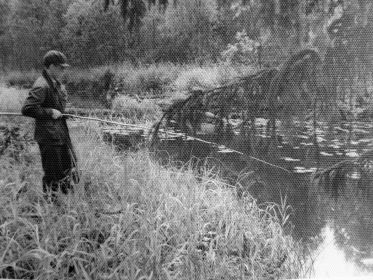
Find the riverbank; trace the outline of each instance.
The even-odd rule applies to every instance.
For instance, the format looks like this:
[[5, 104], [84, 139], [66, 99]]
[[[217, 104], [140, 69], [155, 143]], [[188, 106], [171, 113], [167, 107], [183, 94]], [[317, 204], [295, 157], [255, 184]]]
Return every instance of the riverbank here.
[[[216, 64], [197, 65], [193, 64], [184, 65], [168, 63], [134, 66], [130, 64], [113, 64], [87, 69], [69, 68], [62, 79], [70, 96], [73, 107], [96, 109], [101, 108], [108, 108], [112, 106], [112, 103], [117, 96], [133, 97], [137, 100], [151, 98], [172, 99], [183, 98], [192, 88], [207, 89], [212, 89], [232, 80], [251, 73], [255, 70], [251, 67]], [[38, 70], [30, 70], [28, 71], [11, 71], [4, 73], [0, 73], [0, 82], [9, 87], [16, 87], [22, 89], [29, 89], [40, 74]]]
[[[151, 154], [147, 150], [142, 150], [136, 153], [117, 153], [114, 148], [103, 143], [102, 139], [101, 130], [97, 123], [91, 122], [85, 122], [69, 121], [83, 167], [83, 170], [89, 174], [79, 185], [80, 190], [78, 196], [72, 196], [62, 201], [64, 207], [69, 211], [61, 213], [66, 218], [72, 216], [72, 225], [82, 228], [81, 221], [91, 220], [95, 225], [101, 223], [103, 219], [113, 219], [112, 214], [115, 216], [113, 223], [105, 224], [105, 231], [99, 227], [101, 231], [105, 232], [105, 236], [109, 234], [107, 231], [112, 231], [112, 227], [118, 227], [117, 218], [121, 219], [125, 219], [124, 215], [133, 215], [133, 213], [128, 212], [123, 212], [124, 207], [127, 207], [127, 201], [123, 200], [123, 195], [117, 195], [118, 190], [127, 189], [129, 184], [131, 192], [125, 194], [125, 199], [131, 198], [130, 203], [136, 204], [145, 200], [151, 207], [146, 210], [145, 216], [139, 218], [149, 220], [148, 215], [159, 208], [152, 208], [152, 206], [166, 205], [168, 200], [181, 202], [183, 209], [189, 206], [193, 208], [193, 213], [186, 211], [176, 217], [182, 219], [175, 222], [179, 228], [183, 222], [182, 215], [189, 215], [193, 221], [203, 218], [198, 224], [192, 224], [194, 232], [183, 236], [187, 239], [182, 239], [174, 249], [179, 252], [181, 244], [187, 244], [188, 249], [192, 244], [197, 246], [196, 251], [188, 251], [188, 259], [182, 258], [183, 265], [191, 260], [189, 258], [194, 258], [197, 250], [197, 259], [201, 262], [198, 269], [206, 266], [211, 268], [211, 261], [215, 275], [221, 276], [223, 272], [219, 270], [221, 264], [225, 265], [224, 268], [237, 274], [242, 265], [237, 264], [238, 260], [241, 262], [247, 262], [251, 265], [246, 267], [254, 266], [255, 274], [247, 274], [256, 277], [261, 277], [262, 273], [269, 273], [262, 269], [267, 267], [268, 263], [281, 260], [280, 256], [284, 251], [287, 255], [286, 260], [276, 268], [270, 266], [269, 271], [275, 275], [291, 275], [291, 277], [308, 275], [311, 270], [312, 264], [306, 264], [305, 260], [309, 257], [310, 251], [306, 253], [300, 253], [300, 243], [295, 242], [289, 234], [289, 226], [285, 232], [286, 225], [282, 222], [293, 220], [293, 216], [290, 220], [286, 219], [289, 215], [287, 204], [283, 204], [279, 206], [275, 204], [264, 204], [259, 207], [256, 200], [251, 196], [256, 189], [260, 188], [260, 194], [266, 194], [269, 198], [270, 196], [279, 193], [285, 194], [281, 190], [293, 181], [293, 185], [298, 188], [300, 206], [293, 205], [298, 219], [304, 221], [304, 225], [300, 231], [306, 231], [311, 228], [315, 237], [319, 232], [318, 227], [322, 225], [324, 216], [334, 217], [337, 222], [334, 228], [336, 232], [337, 236], [338, 245], [345, 244], [344, 250], [348, 252], [356, 244], [363, 247], [370, 244], [362, 244], [363, 236], [369, 237], [366, 230], [360, 232], [360, 226], [355, 223], [360, 220], [360, 216], [364, 216], [364, 221], [366, 221], [365, 228], [370, 228], [370, 206], [356, 196], [353, 183], [348, 194], [345, 192], [343, 196], [339, 199], [339, 203], [335, 203], [331, 206], [331, 202], [327, 195], [321, 191], [312, 198], [312, 204], [306, 204], [313, 208], [305, 208], [306, 212], [299, 214], [299, 210], [305, 198], [304, 193], [299, 187], [310, 183], [307, 178], [300, 179], [294, 177], [296, 173], [293, 174], [293, 180], [286, 177], [282, 174], [272, 173], [273, 181], [277, 181], [278, 189], [274, 189], [269, 175], [272, 172], [266, 172], [263, 168], [259, 168], [265, 173], [262, 178], [253, 176], [248, 176], [245, 182], [249, 184], [247, 188], [247, 197], [243, 200], [239, 198], [235, 192], [235, 189], [228, 186], [223, 178], [216, 175], [210, 168], [205, 167], [205, 173], [201, 174], [196, 174], [192, 168], [177, 168], [172, 162], [165, 167], [157, 164]], [[34, 201], [38, 201], [40, 197], [39, 182], [42, 176], [37, 147], [31, 142], [32, 132], [32, 120], [21, 117], [12, 118], [8, 117], [2, 117], [2, 121], [10, 128], [15, 127], [21, 127], [20, 133], [15, 133], [17, 140], [12, 142], [12, 146], [7, 151], [7, 157], [1, 162], [3, 173], [1, 176], [8, 179], [1, 182], [2, 197], [8, 197], [10, 192], [13, 198], [5, 203], [7, 214], [11, 213], [17, 221], [26, 217], [25, 222], [29, 223], [31, 219], [31, 224], [39, 230], [40, 218], [42, 221], [47, 220], [46, 215], [55, 215], [54, 221], [47, 226], [53, 228], [59, 227], [53, 223], [58, 221], [59, 225], [66, 222], [58, 220], [59, 210], [46, 208], [42, 204], [37, 206], [38, 210], [32, 210], [35, 205]], [[3, 88], [1, 96], [4, 97], [0, 105], [0, 111], [7, 110], [18, 112], [27, 90], [19, 91], [15, 89]], [[217, 227], [218, 234], [216, 234], [216, 226], [210, 231], [210, 224], [206, 233], [206, 225], [213, 215], [217, 217], [231, 215], [241, 216], [238, 224], [233, 226], [236, 235], [233, 237], [226, 236], [225, 227], [221, 228]], [[89, 232], [92, 228], [84, 224], [83, 226], [84, 230], [72, 235], [64, 233], [63, 238], [70, 240], [75, 238], [69, 246], [80, 246], [81, 243], [85, 244], [87, 237], [84, 232]], [[14, 242], [20, 242], [32, 248], [30, 254], [33, 255], [35, 249], [40, 249], [45, 250], [45, 247], [36, 247], [31, 245], [38, 241], [33, 240], [29, 243], [25, 242], [22, 236], [14, 240], [7, 236], [11, 244], [7, 243], [6, 248], [12, 248]], [[196, 203], [203, 207], [186, 205], [185, 198], [190, 196], [185, 189], [190, 190], [200, 196], [201, 200], [194, 198]], [[206, 260], [205, 250], [200, 249], [210, 245], [211, 239], [213, 243], [215, 242], [225, 242], [223, 247], [215, 247], [215, 245], [208, 249], [214, 258]], [[248, 250], [255, 255], [245, 254], [237, 257], [237, 251], [229, 251], [235, 239], [240, 241], [235, 243], [241, 253], [248, 249], [247, 244], [253, 247]], [[213, 188], [213, 192], [218, 191], [221, 195], [217, 197], [213, 197], [211, 201], [206, 204], [204, 201], [206, 194], [200, 190], [207, 191], [207, 196], [211, 197], [210, 192]], [[26, 191], [22, 203], [14, 199], [16, 192], [21, 189]], [[253, 229], [247, 230], [248, 225], [247, 220], [251, 221], [251, 215], [258, 218]], [[169, 248], [168, 238], [166, 238], [166, 245], [157, 241], [159, 246], [158, 251], [162, 255], [169, 253], [162, 253], [165, 247]], [[152, 226], [140, 224], [136, 219], [136, 224], [153, 232], [152, 234], [160, 234]], [[236, 202], [229, 209], [219, 203], [226, 203], [228, 200], [222, 200], [224, 196], [229, 196], [229, 201]], [[52, 251], [64, 254], [75, 254], [72, 247], [67, 251], [58, 249], [54, 248]], [[149, 191], [154, 190], [162, 197], [152, 194], [143, 194], [143, 186], [149, 184], [148, 181], [152, 182], [145, 188]], [[342, 233], [343, 229], [357, 234], [346, 240]], [[271, 251], [271, 257], [267, 258], [260, 253], [263, 248]], [[172, 229], [172, 235], [181, 234], [186, 228]], [[218, 225], [227, 224], [227, 219], [217, 219], [215, 220]], [[88, 259], [80, 264], [68, 264], [69, 270], [76, 266], [85, 265]], [[276, 227], [280, 227], [274, 232], [272, 228], [269, 235], [266, 235], [268, 231], [267, 226]], [[165, 262], [155, 262], [159, 273], [159, 267], [164, 268]], [[21, 250], [19, 256], [25, 253], [29, 254], [28, 250], [14, 245]], [[119, 236], [128, 230], [119, 225]], [[38, 268], [40, 265], [40, 260], [44, 262], [46, 257], [44, 255], [36, 261]], [[179, 260], [181, 257], [171, 250], [171, 258], [175, 257]], [[62, 270], [56, 270], [56, 265], [52, 261], [51, 268], [55, 273]], [[189, 273], [194, 273], [196, 267], [188, 265]], [[168, 184], [166, 193], [172, 193], [172, 196], [167, 196], [162, 188]], [[151, 216], [151, 220], [153, 224], [159, 223], [158, 219]], [[55, 235], [51, 236], [47, 233], [43, 232], [43, 236], [56, 239]], [[42, 212], [44, 216], [38, 217], [34, 215], [36, 211]], [[138, 122], [140, 118], [130, 118], [129, 121], [134, 122]], [[176, 178], [183, 178], [182, 181], [172, 181], [169, 183], [170, 178], [173, 180]], [[152, 172], [148, 173], [143, 167], [147, 165]], [[88, 212], [81, 215], [74, 215], [82, 210]], [[250, 204], [249, 212], [242, 204]], [[348, 221], [344, 219], [346, 212], [350, 214]], [[13, 220], [3, 220], [7, 223], [10, 222], [10, 224], [17, 223]], [[146, 250], [141, 254], [146, 254], [143, 258], [152, 252]], [[134, 230], [133, 234], [137, 233], [140, 228], [130, 228]], [[48, 248], [52, 248], [48, 241], [43, 240], [44, 244], [48, 244]], [[87, 214], [94, 209], [94, 217]], [[369, 130], [367, 127], [365, 130], [359, 129], [359, 133], [361, 133]], [[271, 244], [263, 244], [269, 240], [274, 239]], [[340, 258], [343, 254], [342, 250], [338, 250], [340, 255], [336, 256]], [[8, 267], [5, 273], [10, 273], [13, 271]], [[91, 190], [99, 191], [89, 196]], [[247, 243], [247, 233], [252, 239]], [[83, 255], [86, 253], [98, 252], [94, 250], [89, 252], [83, 251]], [[219, 201], [217, 209], [215, 203], [216, 198]], [[256, 233], [264, 236], [257, 237], [251, 230]], [[301, 141], [305, 141], [306, 136], [301, 136]], [[260, 174], [256, 172], [249, 172], [250, 175]], [[359, 261], [362, 256], [358, 257], [352, 261]], [[169, 218], [166, 218], [165, 223], [170, 224]], [[206, 211], [212, 215], [209, 216], [204, 216]], [[59, 246], [59, 240], [52, 245]], [[96, 250], [101, 250], [101, 244], [99, 244]], [[54, 253], [54, 258], [58, 258], [59, 254]], [[49, 214], [53, 211], [57, 211], [57, 214]], [[98, 238], [98, 232], [92, 239]], [[81, 255], [74, 255], [78, 260]], [[66, 265], [65, 260], [58, 260]], [[153, 183], [159, 186], [154, 189]], [[10, 231], [12, 234], [17, 235], [18, 233]], [[146, 181], [140, 176], [146, 176]], [[140, 239], [144, 240], [146, 239], [143, 235]], [[236, 224], [236, 220], [232, 221], [228, 221]], [[123, 259], [115, 260], [119, 263]], [[131, 194], [133, 189], [136, 195]], [[334, 212], [333, 207], [339, 212]], [[214, 254], [219, 253], [219, 258]], [[144, 235], [149, 237], [151, 233]], [[281, 252], [280, 255], [273, 252]], [[186, 270], [185, 265], [181, 269]], [[205, 274], [210, 277], [213, 274]], [[316, 200], [321, 197], [322, 201]], [[100, 211], [105, 213], [101, 216]], [[112, 267], [104, 268], [110, 270]], [[22, 187], [27, 185], [27, 189]], [[294, 192], [292, 198], [294, 202]], [[269, 199], [264, 201], [274, 201]], [[30, 215], [32, 216], [30, 220], [28, 219]], [[94, 262], [98, 265], [98, 260]], [[346, 263], [342, 263], [342, 268]], [[172, 267], [171, 272], [175, 272]], [[182, 255], [187, 254], [183, 251]], [[136, 239], [136, 242], [142, 242]], [[139, 262], [134, 264], [138, 266]], [[165, 215], [161, 212], [162, 217]], [[26, 232], [30, 231], [26, 228]], [[70, 229], [74, 232], [74, 228]], [[212, 236], [209, 232], [213, 232]], [[119, 246], [127, 246], [122, 244]], [[337, 248], [336, 244], [333, 248]], [[30, 202], [29, 197], [32, 198]]]
[[12, 127], [20, 128], [21, 134], [12, 134], [15, 138], [2, 152], [0, 163], [0, 247], [2, 252], [0, 274], [1, 278], [33, 278], [64, 279], [77, 278], [136, 279], [140, 278], [171, 279], [188, 279], [194, 275], [204, 279], [236, 279], [244, 276], [252, 279], [297, 277], [301, 268], [301, 259], [294, 259], [295, 255], [301, 256], [299, 245], [282, 229], [287, 215], [278, 205], [272, 203], [260, 208], [249, 194], [244, 198], [238, 199], [234, 190], [209, 170], [197, 176], [192, 168], [177, 168], [171, 163], [166, 167], [157, 164], [146, 149], [133, 153], [119, 153], [112, 147], [103, 142], [96, 124], [86, 123], [70, 125], [83, 175], [73, 195], [59, 197], [60, 207], [44, 203], [40, 189], [42, 171], [37, 147], [32, 141], [31, 120], [20, 117], [1, 117], [1, 121], [12, 131]]

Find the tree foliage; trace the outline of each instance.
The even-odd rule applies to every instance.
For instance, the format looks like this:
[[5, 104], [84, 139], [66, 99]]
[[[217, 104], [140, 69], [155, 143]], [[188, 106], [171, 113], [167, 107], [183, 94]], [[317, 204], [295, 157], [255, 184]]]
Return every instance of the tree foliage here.
[[[350, 42], [347, 47], [362, 64], [364, 69], [371, 66], [371, 60], [365, 58], [369, 56], [372, 44], [369, 39], [372, 21], [369, 11], [370, 2], [362, 0], [335, 1], [319, 0], [253, 0], [249, 1], [237, 0], [189, 0], [183, 1], [151, 0], [68, 0], [64, 1], [48, 0], [23, 1], [19, 0], [1, 1], [0, 40], [2, 60], [6, 65], [16, 68], [31, 68], [40, 66], [40, 58], [47, 49], [54, 48], [67, 52], [68, 56], [79, 65], [93, 65], [115, 61], [123, 61], [132, 56], [131, 60], [187, 62], [194, 61], [216, 61], [220, 59], [220, 54], [231, 46], [239, 46], [236, 35], [245, 33], [247, 39], [258, 43], [256, 51], [263, 65], [277, 66], [293, 53], [307, 47], [321, 47], [325, 49], [329, 46], [326, 36], [337, 44], [346, 40]], [[326, 30], [332, 18], [341, 11], [343, 18], [334, 17], [335, 22]], [[341, 31], [333, 33], [336, 28]], [[344, 28], [350, 23], [350, 28]]]
[[[125, 24], [128, 20], [128, 27], [131, 32], [133, 28], [138, 27], [140, 23], [142, 18], [145, 14], [146, 10], [146, 6], [143, 0], [119, 0], [118, 3], [120, 7], [121, 15]], [[104, 0], [104, 10], [107, 11], [110, 5], [110, 4], [114, 4], [114, 1], [110, 0]], [[149, 1], [150, 4], [153, 4], [154, 1]]]
[[71, 2], [71, 0], [61, 2], [56, 0], [42, 0], [28, 1], [13, 0], [10, 5], [11, 9], [8, 24], [8, 42], [15, 46], [12, 50], [8, 50], [7, 55], [12, 57], [14, 61], [18, 66], [27, 68], [40, 66], [40, 57], [44, 54], [46, 50], [54, 48], [61, 48], [62, 43], [61, 39], [61, 29], [65, 24], [62, 16]]
[[125, 43], [125, 32], [124, 28], [121, 24], [121, 20], [119, 12], [115, 9], [111, 7], [108, 12], [104, 12], [101, 6], [97, 3], [83, 0], [79, 0], [70, 5], [64, 16], [66, 24], [62, 30], [62, 34], [64, 43], [63, 45], [69, 55], [74, 59], [76, 64], [81, 65], [98, 65], [121, 60], [125, 54], [121, 51], [122, 47]]
[[177, 56], [177, 53], [184, 54], [185, 59], [176, 57], [172, 58], [176, 61], [179, 59], [186, 60], [194, 60], [191, 58], [201, 58], [216, 55], [214, 46], [216, 37], [213, 30], [217, 20], [217, 9], [215, 0], [208, 0], [204, 1], [196, 0], [186, 0], [178, 3], [177, 7], [170, 7], [165, 14], [165, 23], [161, 28], [164, 38], [171, 44], [166, 47], [171, 48], [178, 49], [174, 56]]
[[6, 54], [10, 52], [11, 48], [11, 43], [9, 29], [9, 19], [11, 8], [10, 10], [9, 2], [6, 0], [1, 0], [0, 3], [0, 65], [1, 63], [3, 69], [0, 70], [5, 70], [5, 65], [8, 63]]
[[215, 137], [231, 137], [233, 133], [230, 121], [235, 116], [241, 119], [241, 136], [250, 139], [255, 130], [255, 119], [266, 113], [270, 121], [270, 129], [274, 136], [276, 119], [284, 119], [305, 114], [313, 105], [319, 94], [321, 85], [317, 75], [323, 63], [318, 53], [313, 50], [305, 49], [290, 57], [279, 69], [273, 68], [260, 70], [253, 74], [248, 75], [233, 83], [202, 92], [193, 92], [186, 100], [176, 103], [167, 110], [155, 129], [153, 139], [157, 139], [157, 134], [164, 119], [168, 121], [162, 125], [175, 127], [188, 135], [194, 135], [202, 122], [209, 122], [207, 118], [212, 117], [215, 126]]

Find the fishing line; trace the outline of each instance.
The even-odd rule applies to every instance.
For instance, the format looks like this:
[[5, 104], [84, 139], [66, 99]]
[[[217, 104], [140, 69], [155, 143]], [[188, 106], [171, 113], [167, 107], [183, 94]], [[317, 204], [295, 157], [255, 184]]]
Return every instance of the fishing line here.
[[[187, 136], [186, 140], [192, 140], [203, 143], [208, 144], [219, 149], [219, 147], [223, 148], [231, 152], [233, 152], [249, 158], [262, 163], [270, 166], [284, 171], [292, 175], [292, 172], [284, 168], [249, 155], [247, 155], [241, 152], [213, 142], [208, 141], [195, 137]], [[79, 119], [96, 121], [101, 122], [123, 126], [143, 129], [145, 130], [149, 130], [149, 127], [142, 126], [138, 125], [106, 120], [94, 117], [87, 117], [71, 114], [62, 114], [62, 116]], [[0, 112], [0, 116], [25, 116], [20, 113], [12, 112]], [[183, 134], [170, 131], [163, 130], [164, 133], [176, 136], [180, 136]]]

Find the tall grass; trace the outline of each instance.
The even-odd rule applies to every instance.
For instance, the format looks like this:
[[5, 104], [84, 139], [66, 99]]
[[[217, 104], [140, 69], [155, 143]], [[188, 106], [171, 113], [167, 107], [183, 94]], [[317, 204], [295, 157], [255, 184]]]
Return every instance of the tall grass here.
[[[63, 79], [67, 86], [71, 106], [75, 108], [84, 108], [89, 110], [102, 109], [113, 109], [114, 113], [119, 113], [132, 120], [142, 119], [153, 120], [159, 117], [160, 109], [156, 104], [166, 108], [176, 100], [186, 98], [190, 90], [197, 88], [210, 89], [231, 82], [236, 78], [248, 74], [254, 70], [249, 67], [236, 67], [220, 64], [202, 65], [179, 65], [169, 64], [140, 65], [136, 67], [129, 64], [116, 64], [86, 69], [70, 68], [65, 74]], [[30, 87], [41, 73], [33, 70], [28, 72], [11, 72], [3, 74], [1, 78], [5, 85], [20, 87]], [[0, 106], [6, 111], [9, 107], [15, 108], [24, 95], [20, 98], [9, 98], [13, 93], [19, 96], [18, 90], [8, 89], [4, 86], [0, 91], [10, 92], [4, 97], [4, 101], [0, 102]], [[9, 105], [9, 101], [17, 103]], [[140, 97], [142, 101], [138, 102]]]
[[[27, 145], [10, 145], [0, 158], [0, 277], [46, 279], [268, 279], [283, 277], [296, 277], [301, 269], [299, 246], [284, 230], [288, 214], [285, 205], [268, 204], [264, 207], [259, 207], [250, 195], [238, 199], [234, 188], [228, 186], [208, 170], [201, 176], [197, 176], [192, 168], [179, 169], [172, 165], [165, 167], [156, 163], [148, 151], [144, 150], [134, 153], [117, 153], [114, 148], [103, 143], [98, 126], [72, 122], [71, 127], [83, 174], [81, 182], [76, 186], [74, 194], [59, 197], [60, 206], [50, 205], [43, 200], [40, 188], [42, 172], [37, 146], [31, 143]], [[19, 110], [26, 92], [6, 90], [1, 94], [2, 100], [12, 100], [0, 103], [0, 110]], [[125, 110], [129, 101], [120, 97], [115, 101], [118, 111]], [[29, 120], [16, 125], [29, 130]], [[7, 125], [11, 125], [11, 118], [6, 118]], [[14, 158], [14, 149], [21, 149]]]
[[191, 65], [185, 66], [173, 82], [172, 85], [173, 90], [177, 92], [189, 91], [195, 88], [199, 88], [207, 90], [215, 88], [227, 83], [232, 82], [237, 78], [245, 75], [252, 74], [255, 69], [248, 67], [235, 67], [231, 65], [219, 64], [212, 64], [203, 66]]
[[[285, 211], [273, 203], [261, 209], [250, 195], [238, 200], [235, 191], [217, 178], [207, 174], [197, 177], [191, 168], [178, 169], [172, 166], [162, 167], [154, 161], [146, 150], [135, 153], [117, 153], [114, 148], [103, 143], [96, 129], [74, 124], [71, 128], [83, 174], [81, 182], [76, 186], [74, 194], [59, 197], [60, 206], [47, 204], [43, 199], [40, 191], [41, 167], [38, 151], [30, 146], [22, 151], [23, 157], [18, 161], [11, 161], [8, 156], [0, 159], [1, 178], [0, 185], [0, 277], [46, 279], [274, 279], [297, 276], [297, 269], [293, 262], [298, 246], [283, 230]], [[24, 190], [17, 198], [17, 193], [20, 189]]]
[[129, 65], [125, 65], [117, 68], [115, 72], [115, 76], [116, 84], [120, 90], [119, 93], [127, 95], [147, 95], [160, 96], [168, 91], [169, 87], [176, 78], [183, 67], [179, 65], [175, 65], [168, 63], [170, 64], [148, 65], [143, 65], [138, 67], [134, 67]]
[[22, 111], [21, 110], [22, 105], [27, 95], [27, 91], [25, 90], [21, 90], [12, 88], [8, 88], [4, 85], [0, 85], [0, 111], [18, 112]]
[[156, 104], [152, 101], [148, 99], [144, 99], [140, 101], [130, 97], [122, 95], [114, 99], [112, 106], [112, 110], [115, 112], [124, 115], [122, 116], [127, 118], [138, 122], [146, 120], [150, 120], [154, 121], [158, 119], [161, 115], [161, 108]]
[[4, 73], [1, 73], [1, 76], [0, 81], [5, 83], [7, 85], [6, 86], [22, 88], [30, 88], [33, 84], [36, 79], [40, 76], [40, 73], [36, 70], [30, 70], [26, 71], [12, 71]]
[[[134, 66], [130, 64], [117, 64], [107, 65], [86, 69], [72, 68], [67, 70], [63, 79], [66, 83], [71, 85], [71, 95], [81, 94], [80, 91], [88, 90], [96, 90], [91, 87], [96, 85], [108, 71], [114, 75], [112, 89], [123, 95], [161, 96], [164, 94], [171, 94], [177, 92], [190, 90], [194, 87], [211, 88], [219, 86], [237, 77], [252, 73], [255, 69], [249, 67], [235, 66], [222, 64], [198, 65], [182, 65], [167, 63], [162, 64], [158, 64]], [[37, 70], [31, 70], [27, 72], [14, 71], [0, 75], [5, 84], [9, 86], [26, 87], [31, 87], [33, 83], [40, 74]], [[90, 97], [89, 93], [85, 93], [86, 97]]]

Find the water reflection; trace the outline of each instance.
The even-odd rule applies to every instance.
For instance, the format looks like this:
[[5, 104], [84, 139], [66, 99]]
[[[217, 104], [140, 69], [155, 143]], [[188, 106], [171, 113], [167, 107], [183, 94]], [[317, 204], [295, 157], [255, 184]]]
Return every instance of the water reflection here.
[[[305, 275], [301, 277], [324, 278], [329, 278], [342, 277], [346, 279], [353, 277], [362, 277], [360, 276], [368, 277], [368, 276], [373, 278], [373, 272], [371, 272], [367, 269], [368, 265], [366, 265], [366, 268], [359, 266], [355, 263], [349, 260], [346, 255], [345, 251], [338, 247], [335, 236], [334, 231], [329, 223], [322, 231], [321, 236], [323, 240], [319, 247], [315, 250], [310, 258], [310, 266], [312, 269], [310, 275]], [[369, 260], [365, 259], [366, 264], [369, 264]], [[364, 264], [364, 260], [361, 260], [362, 264]]]
[[[330, 129], [326, 124], [319, 123], [315, 134], [311, 125], [300, 125], [292, 129], [292, 133], [279, 129], [277, 148], [268, 154], [253, 146], [267, 140], [264, 123], [259, 122], [256, 131], [256, 138], [249, 142], [239, 136], [220, 142], [216, 135], [199, 135], [205, 140], [220, 143], [214, 146], [184, 137], [164, 142], [158, 147], [182, 162], [188, 161], [192, 158], [202, 159], [199, 163], [206, 164], [206, 159], [217, 159], [209, 162], [218, 167], [221, 176], [233, 184], [243, 178], [242, 173], [248, 170], [255, 173], [257, 177], [256, 181], [261, 183], [252, 184], [253, 179], [248, 183], [240, 181], [241, 186], [247, 186], [247, 191], [260, 202], [270, 201], [279, 202], [286, 195], [289, 203], [294, 210], [291, 220], [291, 232], [296, 239], [303, 240], [304, 244], [311, 242], [315, 236], [320, 236], [324, 240], [314, 254], [314, 277], [344, 277], [361, 275], [367, 273], [368, 266], [363, 264], [373, 258], [373, 191], [369, 191], [373, 184], [373, 172], [362, 181], [361, 174], [355, 170], [346, 175], [343, 179], [346, 183], [346, 188], [337, 201], [320, 187], [312, 183], [311, 178], [316, 171], [333, 165], [347, 159], [354, 159], [373, 148], [373, 126], [369, 123], [359, 122], [344, 124]], [[244, 155], [253, 155], [279, 166], [289, 172], [262, 163]], [[332, 221], [333, 227], [326, 225], [327, 221]]]

